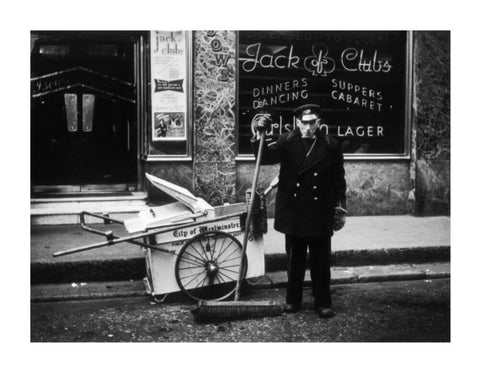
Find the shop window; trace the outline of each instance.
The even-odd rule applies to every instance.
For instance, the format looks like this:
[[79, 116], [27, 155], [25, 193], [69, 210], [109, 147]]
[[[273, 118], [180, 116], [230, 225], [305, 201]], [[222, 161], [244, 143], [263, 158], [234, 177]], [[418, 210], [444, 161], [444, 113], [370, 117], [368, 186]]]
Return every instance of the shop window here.
[[191, 92], [190, 86], [191, 76], [189, 57], [191, 56], [190, 35], [184, 31], [150, 31], [150, 51], [149, 55], [150, 79], [150, 91], [151, 107], [149, 123], [146, 134], [147, 140], [146, 159], [151, 161], [160, 160], [191, 159], [191, 112], [190, 108]]
[[252, 135], [251, 122], [255, 114], [262, 110], [268, 110], [273, 114], [274, 124], [269, 134], [272, 141], [280, 134], [294, 129], [293, 109], [305, 103], [316, 103], [323, 107], [322, 130], [332, 135], [341, 142], [345, 156], [350, 159], [381, 158], [409, 158], [410, 60], [411, 60], [409, 33], [394, 31], [239, 31], [238, 79], [238, 120], [239, 124], [238, 145], [239, 158], [252, 158], [250, 139]]

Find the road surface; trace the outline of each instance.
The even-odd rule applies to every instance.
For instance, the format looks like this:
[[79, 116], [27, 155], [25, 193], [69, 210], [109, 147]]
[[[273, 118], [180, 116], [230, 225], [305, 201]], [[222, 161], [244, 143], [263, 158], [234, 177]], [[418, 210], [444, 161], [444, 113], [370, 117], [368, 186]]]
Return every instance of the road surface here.
[[[337, 316], [330, 319], [321, 319], [313, 312], [313, 299], [310, 295], [310, 289], [306, 287], [304, 297], [305, 305], [303, 310], [296, 314], [284, 314], [278, 317], [204, 324], [197, 324], [189, 310], [194, 306], [187, 301], [162, 304], [155, 303], [148, 297], [41, 303], [31, 303], [31, 342], [38, 342], [232, 342], [446, 342], [450, 342], [450, 279], [435, 279], [431, 280], [355, 284], [333, 286], [333, 303]], [[266, 289], [253, 289], [242, 295], [242, 300], [255, 300], [272, 299], [284, 302], [285, 288]]]

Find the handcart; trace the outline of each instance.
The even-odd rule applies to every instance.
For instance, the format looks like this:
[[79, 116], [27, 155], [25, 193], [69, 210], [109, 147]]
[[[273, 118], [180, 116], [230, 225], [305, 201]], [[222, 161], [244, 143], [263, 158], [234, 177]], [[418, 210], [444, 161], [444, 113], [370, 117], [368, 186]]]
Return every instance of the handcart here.
[[[84, 212], [80, 214], [81, 227], [88, 232], [104, 236], [105, 240], [101, 242], [54, 253], [55, 257], [126, 242], [143, 247], [146, 261], [146, 276], [144, 280], [147, 291], [157, 300], [170, 293], [181, 291], [193, 300], [223, 300], [235, 293], [237, 278], [245, 279], [265, 276], [263, 234], [266, 230], [265, 196], [275, 186], [275, 182], [253, 201], [259, 205], [256, 209], [256, 221], [252, 221], [253, 228], [249, 228], [248, 247], [246, 254], [242, 254], [242, 245], [247, 207], [247, 203], [228, 204], [212, 208], [204, 199], [196, 197], [187, 190], [150, 174], [146, 174], [147, 179], [156, 187], [176, 199], [174, 203], [148, 208], [138, 213], [137, 217], [121, 221], [102, 214]], [[111, 231], [105, 231], [92, 226], [93, 221], [100, 221], [106, 224], [123, 224], [128, 234], [122, 237], [114, 235]]]

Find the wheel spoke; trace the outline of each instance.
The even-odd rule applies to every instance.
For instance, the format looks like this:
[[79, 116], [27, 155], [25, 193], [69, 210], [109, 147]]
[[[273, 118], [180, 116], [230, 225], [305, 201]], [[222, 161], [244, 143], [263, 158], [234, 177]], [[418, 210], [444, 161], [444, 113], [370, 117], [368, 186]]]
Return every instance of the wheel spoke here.
[[231, 277], [224, 273], [221, 273], [220, 270], [218, 274], [223, 276], [231, 280], [231, 281], [235, 281], [235, 279]]
[[220, 268], [223, 269], [237, 267], [237, 268], [241, 266], [238, 264], [235, 265], [223, 266]]
[[193, 266], [203, 267], [206, 264], [203, 262], [201, 262], [197, 260], [194, 260], [189, 257], [182, 257], [182, 263], [184, 263], [184, 262], [192, 265]]
[[[226, 236], [223, 240], [222, 238], [222, 245], [219, 250], [219, 252], [221, 252], [224, 246], [226, 241], [227, 241], [227, 237]], [[218, 257], [217, 258], [218, 260]]]
[[210, 258], [213, 262], [214, 258], [212, 257], [214, 257], [216, 244], [217, 244], [217, 238], [218, 234], [215, 234], [215, 239], [213, 247], [211, 250], [211, 253]]
[[[208, 256], [207, 255], [207, 251], [203, 244], [202, 243], [202, 239], [198, 239], [198, 241], [201, 247], [202, 251], [204, 254], [207, 261], [209, 260]], [[193, 244], [192, 245], [193, 247]]]
[[207, 258], [206, 254], [202, 254], [202, 252], [206, 253], [201, 249], [203, 248], [198, 248], [202, 251], [201, 252], [197, 251], [197, 248], [193, 244], [197, 242], [192, 242], [190, 245], [190, 246], [192, 249], [194, 251], [199, 255], [198, 258], [205, 262], [205, 258], [207, 262], [208, 260], [208, 256]]
[[194, 287], [195, 289], [200, 287], [201, 285], [201, 284], [205, 283], [205, 279], [206, 280], [208, 276], [205, 276], [202, 281], [201, 281]]
[[[237, 250], [233, 250], [228, 256], [224, 258], [222, 262], [223, 262], [229, 258], [234, 254], [237, 253]], [[217, 257], [217, 261], [218, 263], [218, 259]], [[240, 253], [241, 255], [241, 252]]]
[[193, 266], [179, 267], [178, 271], [179, 270], [189, 270], [197, 268], [204, 268], [204, 265], [191, 265]]
[[219, 284], [226, 283], [226, 282], [225, 280], [221, 278], [221, 274], [222, 273], [218, 272], [216, 278], [217, 276], [217, 278], [219, 282]]
[[233, 242], [234, 244], [234, 240], [231, 240], [229, 244], [220, 252], [219, 251], [219, 255], [215, 258], [218, 260], [228, 248]]
[[[203, 274], [202, 273], [201, 271], [200, 273], [193, 275], [192, 275], [193, 277], [189, 282], [184, 285], [185, 288], [198, 277]], [[187, 276], [187, 277], [184, 277], [184, 279], [188, 278], [188, 277], [192, 277], [191, 276]]]
[[[232, 272], [230, 273], [238, 274], [239, 271], [236, 271], [223, 267], [220, 269], [227, 271]], [[232, 265], [231, 267], [233, 267]], [[236, 267], [238, 267], [237, 265]]]
[[203, 257], [199, 257], [189, 252], [188, 253], [185, 249], [184, 254], [189, 256], [195, 261], [199, 263], [205, 263], [205, 260], [204, 262]]
[[[188, 275], [186, 275], [182, 277], [179, 278], [182, 280], [184, 280], [192, 277], [196, 277], [201, 275], [204, 273], [202, 272], [197, 272], [199, 273], [195, 273]], [[188, 282], [187, 284], [189, 284]]]
[[[208, 235], [206, 238], [205, 236], [205, 242], [204, 240], [205, 246], [201, 243], [201, 245], [204, 250], [204, 252], [207, 258], [207, 260], [212, 260], [212, 256], [210, 243], [211, 239]], [[210, 249], [209, 247], [210, 245]]]
[[200, 245], [200, 247], [196, 247], [203, 253], [203, 255], [208, 262], [211, 259], [207, 256], [209, 256], [209, 253], [206, 249], [202, 243], [202, 239], [200, 239], [196, 242], [193, 243], [199, 243]]
[[226, 262], [233, 261], [239, 259], [241, 259], [241, 256], [237, 256], [239, 257], [235, 257], [221, 261], [222, 262], [217, 262], [218, 267], [219, 266], [224, 263]]

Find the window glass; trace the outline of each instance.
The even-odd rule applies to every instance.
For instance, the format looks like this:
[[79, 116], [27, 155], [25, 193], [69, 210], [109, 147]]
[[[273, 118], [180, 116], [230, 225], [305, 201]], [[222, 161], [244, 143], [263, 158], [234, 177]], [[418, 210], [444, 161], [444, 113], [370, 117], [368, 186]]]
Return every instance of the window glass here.
[[274, 124], [269, 134], [275, 138], [280, 134], [294, 129], [293, 109], [305, 103], [316, 103], [323, 107], [322, 130], [337, 138], [342, 144], [344, 152], [353, 156], [380, 155], [406, 156], [407, 148], [406, 108], [407, 56], [407, 32], [359, 31], [240, 31], [238, 63], [239, 77], [238, 91], [239, 103], [238, 117], [239, 125], [238, 154], [243, 155], [251, 154], [250, 138], [252, 134], [251, 121], [259, 109], [273, 112]]

